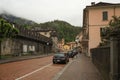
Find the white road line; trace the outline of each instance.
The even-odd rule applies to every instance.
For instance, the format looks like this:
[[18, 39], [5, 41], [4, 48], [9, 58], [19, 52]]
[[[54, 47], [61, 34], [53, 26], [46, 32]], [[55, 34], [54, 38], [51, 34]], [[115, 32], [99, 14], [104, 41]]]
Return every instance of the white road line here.
[[28, 76], [41, 70], [53, 64], [51, 63], [38, 69], [34, 71], [27, 74], [25, 74], [25, 75], [15, 79], [16, 80], [20, 80]]

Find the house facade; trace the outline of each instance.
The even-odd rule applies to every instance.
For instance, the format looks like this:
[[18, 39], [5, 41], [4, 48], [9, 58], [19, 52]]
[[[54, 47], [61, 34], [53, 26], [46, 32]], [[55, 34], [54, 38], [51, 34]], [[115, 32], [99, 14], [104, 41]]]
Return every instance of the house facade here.
[[34, 32], [40, 33], [39, 34], [51, 39], [53, 43], [52, 44], [52, 50], [53, 52], [57, 52], [59, 48], [58, 47], [58, 35], [56, 31], [57, 30], [49, 29], [41, 29], [38, 27], [33, 27], [35, 28], [31, 30]]
[[99, 46], [99, 45], [101, 41], [101, 34], [102, 28], [107, 27], [108, 27], [108, 25], [110, 21], [112, 18], [112, 16], [118, 16], [116, 17], [120, 16], [120, 4], [116, 4], [108, 3], [100, 2], [96, 4], [94, 3], [96, 2], [92, 2], [90, 6], [86, 6], [86, 7], [83, 12], [83, 27], [82, 36], [83, 36], [81, 41], [83, 50], [83, 54], [84, 52], [87, 56], [91, 56], [90, 49], [94, 48], [98, 46]]

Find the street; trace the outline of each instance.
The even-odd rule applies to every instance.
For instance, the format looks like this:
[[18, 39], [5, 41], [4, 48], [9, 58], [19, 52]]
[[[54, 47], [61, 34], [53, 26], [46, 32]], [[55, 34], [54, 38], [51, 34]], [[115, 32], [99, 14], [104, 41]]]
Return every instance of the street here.
[[71, 61], [67, 64], [53, 64], [52, 61], [52, 57], [54, 56], [49, 56], [40, 58], [25, 60], [14, 62], [7, 63], [3, 64], [0, 64], [0, 80], [103, 80], [99, 72], [95, 66], [91, 61], [90, 58], [89, 58], [82, 54], [79, 54], [72, 59], [69, 60]]
[[66, 65], [64, 64], [52, 64], [52, 56], [48, 56], [48, 57], [39, 58], [35, 59], [26, 60], [15, 62], [10, 63], [0, 64], [0, 80], [50, 80]]
[[90, 58], [89, 58], [82, 54], [78, 54], [73, 60], [72, 58], [72, 62], [71, 60], [68, 65], [66, 65], [64, 69], [57, 74], [52, 80], [103, 80], [103, 78], [96, 67], [95, 66], [91, 61]]

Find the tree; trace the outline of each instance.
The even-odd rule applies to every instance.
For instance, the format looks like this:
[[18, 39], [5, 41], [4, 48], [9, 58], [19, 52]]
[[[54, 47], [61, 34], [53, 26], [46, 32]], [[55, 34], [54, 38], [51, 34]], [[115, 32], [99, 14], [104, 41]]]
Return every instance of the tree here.
[[111, 36], [116, 36], [114, 37], [120, 36], [120, 17], [115, 16], [111, 17], [114, 19], [110, 20], [109, 25], [108, 27], [102, 28], [104, 29], [102, 34], [104, 34], [102, 37], [103, 43], [106, 44], [106, 42], [109, 42]]
[[113, 18], [109, 23], [110, 27], [114, 27], [115, 28], [119, 26], [120, 28], [120, 15], [119, 17], [115, 16], [113, 16]]
[[65, 42], [69, 42], [74, 41], [76, 36], [79, 34], [82, 28], [80, 27], [74, 26], [70, 24], [67, 22], [59, 20], [55, 20], [53, 21], [42, 23], [36, 26], [38, 27], [39, 25], [39, 29], [52, 29], [57, 31], [58, 35], [58, 40], [62, 40], [63, 37], [65, 40]]
[[0, 19], [0, 60], [1, 58], [1, 52], [2, 54], [1, 50], [2, 46], [1, 48], [2, 42], [2, 41], [6, 39], [7, 38], [12, 38], [17, 35], [19, 31], [17, 31], [19, 30], [15, 28], [9, 23], [3, 19]]
[[113, 18], [110, 22], [110, 24], [109, 22], [111, 32], [110, 36], [119, 36], [120, 34], [120, 17], [113, 16]]
[[120, 17], [113, 16], [113, 19], [109, 22], [109, 26], [106, 30], [106, 32], [110, 32], [108, 33], [107, 34], [108, 37], [113, 36], [115, 36], [119, 34], [120, 32]]

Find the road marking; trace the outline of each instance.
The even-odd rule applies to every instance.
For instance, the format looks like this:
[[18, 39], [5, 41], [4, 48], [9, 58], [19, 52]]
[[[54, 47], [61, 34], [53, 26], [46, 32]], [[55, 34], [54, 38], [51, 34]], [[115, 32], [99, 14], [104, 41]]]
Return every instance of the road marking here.
[[53, 64], [51, 63], [38, 69], [34, 71], [24, 75], [25, 76], [22, 76], [14, 80], [20, 80], [32, 74], [44, 69], [45, 68]]

